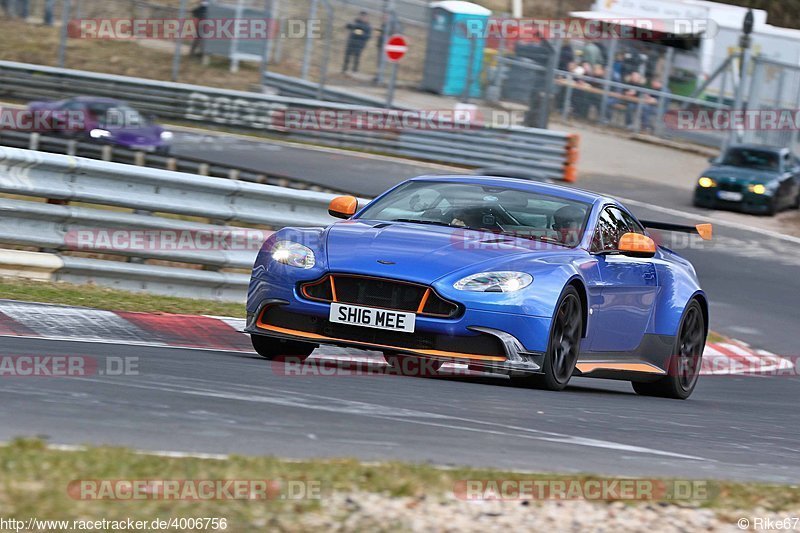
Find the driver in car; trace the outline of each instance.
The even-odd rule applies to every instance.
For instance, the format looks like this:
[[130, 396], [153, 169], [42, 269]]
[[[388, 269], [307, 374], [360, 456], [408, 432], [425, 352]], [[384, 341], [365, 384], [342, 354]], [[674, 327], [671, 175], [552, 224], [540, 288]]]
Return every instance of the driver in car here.
[[554, 220], [552, 227], [558, 234], [559, 241], [568, 246], [576, 246], [579, 242], [584, 214], [579, 208], [572, 206], [566, 206], [556, 211], [553, 216]]

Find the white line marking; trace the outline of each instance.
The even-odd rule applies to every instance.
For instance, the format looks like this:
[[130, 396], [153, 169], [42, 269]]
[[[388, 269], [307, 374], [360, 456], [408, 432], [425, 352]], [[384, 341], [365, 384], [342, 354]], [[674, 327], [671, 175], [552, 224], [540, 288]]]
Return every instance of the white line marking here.
[[[144, 382], [132, 383], [116, 381], [116, 385], [179, 394], [183, 394], [245, 402], [265, 403], [287, 407], [349, 414], [396, 421], [401, 422], [484, 434], [488, 433], [511, 438], [521, 438], [533, 440], [559, 442], [581, 446], [622, 450], [639, 453], [702, 461], [715, 461], [701, 457], [607, 441], [473, 419], [458, 417], [427, 411], [420, 411], [327, 396], [302, 393], [292, 390], [269, 389], [276, 396], [266, 396], [262, 390], [258, 389], [260, 393], [247, 391], [247, 386], [236, 385], [244, 390], [238, 392], [203, 389], [198, 386], [189, 387], [171, 383]], [[474, 424], [480, 427], [435, 422], [430, 419], [449, 420]], [[86, 378], [86, 381], [104, 383], [109, 380]], [[215, 382], [216, 387], [223, 384]]]

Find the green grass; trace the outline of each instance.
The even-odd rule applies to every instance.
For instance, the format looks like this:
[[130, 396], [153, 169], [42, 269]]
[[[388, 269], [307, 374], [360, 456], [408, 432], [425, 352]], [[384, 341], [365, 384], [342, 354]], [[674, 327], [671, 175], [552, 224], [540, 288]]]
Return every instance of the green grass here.
[[[423, 465], [396, 462], [376, 465], [366, 465], [353, 460], [328, 460], [286, 461], [270, 457], [233, 456], [225, 460], [192, 458], [168, 458], [142, 454], [119, 448], [101, 447], [77, 451], [51, 450], [40, 440], [17, 440], [0, 449], [0, 515], [7, 518], [96, 519], [120, 520], [128, 517], [144, 520], [175, 517], [219, 517], [228, 519], [228, 531], [252, 531], [270, 524], [276, 530], [298, 530], [297, 522], [305, 513], [343, 513], [342, 509], [325, 510], [325, 499], [335, 492], [347, 494], [370, 492], [390, 497], [448, 498], [459, 481], [471, 479], [485, 480], [492, 479], [542, 480], [599, 479], [595, 476], [577, 475], [525, 474], [483, 469], [458, 468], [444, 469]], [[271, 480], [282, 486], [299, 482], [314, 483], [321, 498], [284, 500], [278, 499], [253, 501], [239, 500], [168, 501], [158, 500], [115, 501], [73, 499], [67, 492], [70, 482], [76, 480]], [[753, 509], [759, 507], [775, 512], [800, 506], [800, 491], [797, 487], [726, 482], [707, 482], [710, 498], [678, 505], [710, 508], [724, 515], [726, 511]]]
[[77, 285], [65, 283], [40, 282], [14, 279], [0, 279], [0, 294], [4, 299], [88, 307], [107, 310], [140, 312], [212, 315], [216, 316], [245, 317], [244, 304], [153, 295], [145, 293], [136, 293], [90, 285]]

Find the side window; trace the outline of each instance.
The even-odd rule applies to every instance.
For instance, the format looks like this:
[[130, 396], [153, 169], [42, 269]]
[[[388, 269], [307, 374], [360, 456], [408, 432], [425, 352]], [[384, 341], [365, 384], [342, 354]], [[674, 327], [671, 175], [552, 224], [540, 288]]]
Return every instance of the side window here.
[[619, 214], [625, 222], [627, 228], [626, 232], [642, 234], [646, 234], [643, 228], [633, 217], [623, 211], [616, 209], [613, 210], [619, 213]]
[[592, 252], [597, 253], [617, 251], [620, 239], [623, 235], [630, 232], [643, 234], [644, 232], [642, 228], [631, 216], [619, 209], [614, 207], [606, 207], [599, 217], [592, 243]]

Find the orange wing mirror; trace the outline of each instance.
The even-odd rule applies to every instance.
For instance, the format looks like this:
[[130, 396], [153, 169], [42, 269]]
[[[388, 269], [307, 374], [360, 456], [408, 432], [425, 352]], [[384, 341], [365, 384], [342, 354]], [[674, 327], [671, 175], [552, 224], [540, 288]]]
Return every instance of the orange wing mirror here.
[[356, 213], [358, 205], [358, 201], [356, 197], [352, 196], [340, 196], [335, 198], [330, 202], [328, 211], [330, 215], [337, 218], [348, 219]]
[[621, 237], [618, 248], [620, 253], [626, 256], [644, 258], [649, 258], [654, 256], [656, 252], [656, 243], [648, 236], [636, 233], [626, 233]]

